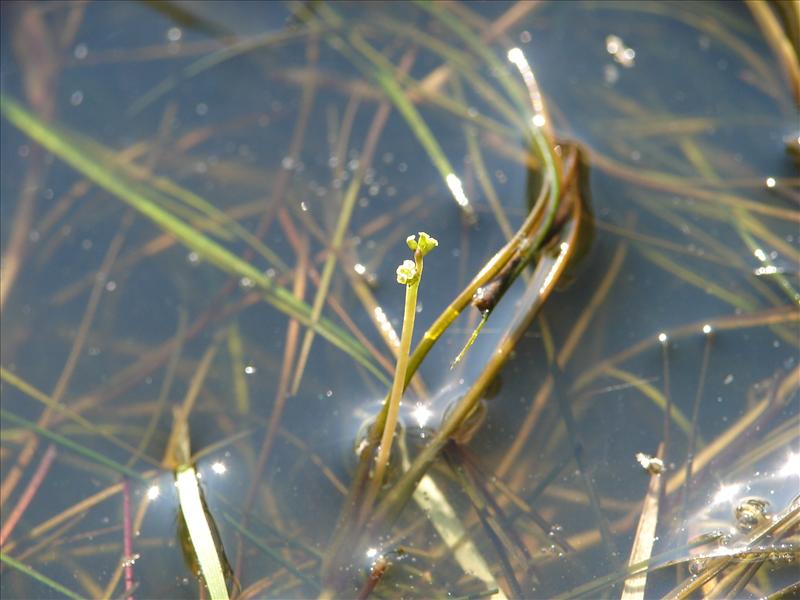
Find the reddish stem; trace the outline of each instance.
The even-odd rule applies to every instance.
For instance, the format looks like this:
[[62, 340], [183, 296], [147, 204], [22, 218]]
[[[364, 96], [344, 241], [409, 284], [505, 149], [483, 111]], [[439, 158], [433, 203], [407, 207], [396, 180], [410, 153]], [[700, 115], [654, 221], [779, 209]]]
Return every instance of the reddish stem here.
[[132, 591], [134, 586], [133, 577], [133, 565], [134, 559], [132, 545], [132, 525], [130, 495], [130, 483], [128, 479], [123, 480], [123, 488], [122, 492], [123, 498], [123, 554], [124, 574], [125, 596], [126, 600], [133, 600]]
[[29, 483], [12, 512], [3, 524], [0, 530], [0, 548], [4, 545], [38, 490], [48, 471], [57, 453], [55, 445], [51, 444], [48, 447], [33, 475]]

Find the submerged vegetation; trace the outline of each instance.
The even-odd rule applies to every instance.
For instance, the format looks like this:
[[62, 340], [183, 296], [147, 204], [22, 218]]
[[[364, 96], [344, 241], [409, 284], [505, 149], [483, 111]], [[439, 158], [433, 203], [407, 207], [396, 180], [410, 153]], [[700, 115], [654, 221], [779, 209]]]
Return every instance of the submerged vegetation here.
[[2, 92], [1, 449], [0, 591], [4, 597], [322, 597], [793, 598], [800, 531], [800, 291], [798, 238], [800, 61], [795, 3], [421, 3], [229, 3], [223, 15], [204, 3], [23, 3], [3, 5]]

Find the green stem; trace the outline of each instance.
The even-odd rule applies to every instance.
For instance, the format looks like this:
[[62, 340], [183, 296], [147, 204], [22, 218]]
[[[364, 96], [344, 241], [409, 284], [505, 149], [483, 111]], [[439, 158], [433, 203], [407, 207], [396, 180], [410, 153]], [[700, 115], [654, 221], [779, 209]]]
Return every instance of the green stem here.
[[389, 461], [392, 443], [397, 423], [400, 403], [405, 385], [415, 318], [418, 290], [422, 275], [423, 263], [421, 251], [415, 251], [414, 256], [418, 275], [415, 282], [406, 285], [406, 291], [404, 316], [397, 364], [390, 394], [387, 400], [388, 406], [373, 477], [361, 513], [361, 522], [365, 521], [380, 487]]
[[21, 572], [56, 591], [73, 600], [82, 600], [83, 597], [74, 592], [52, 579], [23, 563], [12, 558], [4, 553], [0, 552], [0, 561]]

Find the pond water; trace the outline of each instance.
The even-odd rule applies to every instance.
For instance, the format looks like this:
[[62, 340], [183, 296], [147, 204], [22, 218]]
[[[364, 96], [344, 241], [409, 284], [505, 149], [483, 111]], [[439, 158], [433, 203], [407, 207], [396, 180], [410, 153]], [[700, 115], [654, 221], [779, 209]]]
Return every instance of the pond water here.
[[[380, 3], [55, 2], [2, 4], [0, 231], [2, 235], [2, 518], [2, 597], [208, 598], [183, 522], [170, 435], [187, 423], [193, 464], [231, 569], [230, 592], [247, 598], [366, 597], [760, 597], [783, 590], [796, 579], [800, 453], [798, 98], [763, 24], [798, 15], [726, 2]], [[359, 459], [392, 382], [403, 324], [405, 291], [395, 281], [397, 265], [412, 257], [405, 238], [424, 230], [437, 238], [420, 280], [412, 348], [435, 339], [403, 397], [385, 482], [371, 508], [359, 488]], [[513, 256], [524, 261], [461, 362], [450, 367], [482, 316], [468, 304], [442, 333], [430, 327], [544, 201], [539, 191], [559, 189], [572, 198], [527, 253], [530, 235]], [[589, 170], [580, 203], [574, 191], [580, 168], [548, 170], [546, 157], [576, 165], [575, 147]], [[447, 435], [441, 434], [469, 399], [476, 407]], [[559, 149], [537, 151], [537, 138]]]

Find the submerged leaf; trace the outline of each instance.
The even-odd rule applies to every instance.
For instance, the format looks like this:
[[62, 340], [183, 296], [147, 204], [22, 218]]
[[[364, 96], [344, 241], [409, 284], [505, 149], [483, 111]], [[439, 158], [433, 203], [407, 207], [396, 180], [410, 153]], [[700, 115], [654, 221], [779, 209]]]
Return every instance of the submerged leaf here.
[[112, 193], [181, 241], [186, 246], [201, 255], [209, 262], [233, 275], [249, 278], [264, 291], [266, 301], [288, 315], [315, 329], [322, 336], [366, 368], [380, 380], [386, 383], [386, 377], [372, 361], [368, 351], [356, 340], [336, 325], [324, 318], [315, 324], [311, 318], [311, 308], [254, 266], [239, 257], [151, 200], [148, 187], [140, 182], [133, 182], [124, 173], [111, 170], [99, 156], [99, 151], [113, 153], [99, 144], [76, 146], [71, 134], [63, 129], [47, 123], [24, 108], [12, 98], [2, 95], [0, 99], [0, 110], [9, 121], [32, 139], [63, 160], [98, 185]]

